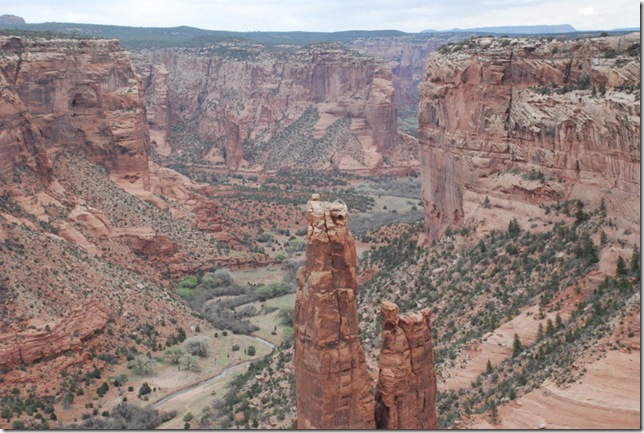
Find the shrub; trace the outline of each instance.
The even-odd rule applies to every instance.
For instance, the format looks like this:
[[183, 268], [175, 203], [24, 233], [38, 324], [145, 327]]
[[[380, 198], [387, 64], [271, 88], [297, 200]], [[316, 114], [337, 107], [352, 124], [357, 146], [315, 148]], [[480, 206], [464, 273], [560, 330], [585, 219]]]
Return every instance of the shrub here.
[[107, 382], [103, 382], [103, 383], [97, 390], [97, 395], [98, 393], [99, 397], [103, 397], [103, 396], [109, 389], [109, 384], [108, 386]]
[[144, 382], [141, 386], [138, 393], [138, 396], [141, 397], [145, 395], [149, 394], [153, 391], [147, 382]]
[[207, 338], [204, 336], [194, 336], [187, 338], [184, 342], [184, 347], [186, 352], [192, 355], [200, 356], [202, 357], [207, 356], [208, 349]]
[[198, 284], [198, 280], [196, 276], [192, 275], [188, 275], [181, 280], [179, 284], [179, 287], [194, 289], [197, 285]]

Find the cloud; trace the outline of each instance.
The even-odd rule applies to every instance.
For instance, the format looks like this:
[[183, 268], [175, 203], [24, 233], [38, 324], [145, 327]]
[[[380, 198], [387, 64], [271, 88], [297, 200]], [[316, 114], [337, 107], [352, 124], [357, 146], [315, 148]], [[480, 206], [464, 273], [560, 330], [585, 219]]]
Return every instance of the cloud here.
[[594, 7], [591, 6], [583, 8], [577, 10], [580, 15], [588, 16], [592, 16], [597, 15], [597, 14]]
[[454, 28], [513, 25], [556, 24], [568, 23], [581, 30], [639, 27], [639, 3], [632, 0], [612, 0], [608, 8], [605, 0], [473, 0], [326, 0], [319, 1], [301, 0], [58, 0], [20, 0], [4, 6], [4, 12], [22, 16], [29, 22], [60, 21], [132, 26], [165, 27], [185, 25], [206, 29], [244, 31], [323, 31], [391, 29], [413, 32], [429, 29], [448, 30]]

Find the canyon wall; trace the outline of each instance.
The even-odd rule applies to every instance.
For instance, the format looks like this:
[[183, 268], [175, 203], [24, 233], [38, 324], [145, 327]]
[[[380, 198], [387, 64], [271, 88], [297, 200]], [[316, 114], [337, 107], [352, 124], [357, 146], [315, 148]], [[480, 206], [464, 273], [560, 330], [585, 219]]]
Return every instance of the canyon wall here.
[[298, 289], [296, 295], [294, 322], [295, 378], [298, 429], [366, 429], [381, 428], [420, 429], [437, 428], [436, 403], [436, 382], [429, 310], [399, 316], [397, 305], [387, 302], [382, 304], [383, 336], [376, 401], [371, 392], [373, 385], [368, 373], [364, 352], [358, 340], [356, 257], [355, 243], [348, 227], [348, 210], [346, 204], [339, 202], [321, 202], [318, 195], [313, 195], [307, 206], [309, 228], [305, 264], [298, 272]]
[[[397, 143], [396, 113], [391, 71], [378, 61], [332, 44], [325, 44], [302, 47], [268, 47], [248, 42], [237, 41], [219, 43], [203, 49], [186, 49], [178, 48], [143, 50], [132, 55], [144, 87], [152, 135], [157, 151], [164, 156], [172, 155], [172, 162], [224, 165], [234, 169], [244, 166], [257, 166], [269, 169], [284, 167], [353, 168], [375, 167], [382, 163], [382, 154], [386, 153]], [[171, 133], [178, 130], [191, 133], [186, 144]], [[194, 149], [197, 142], [201, 143], [200, 148]]]
[[[577, 198], [580, 193], [586, 199], [598, 201], [604, 195], [616, 202], [638, 200], [640, 180], [640, 72], [639, 33], [622, 36], [565, 41], [538, 39], [479, 38], [448, 46], [431, 55], [427, 63], [424, 81], [420, 87], [419, 116], [419, 134], [426, 221], [429, 240], [438, 238], [448, 226], [457, 227], [464, 222], [463, 195], [472, 191], [482, 196], [498, 193], [519, 201], [552, 201]], [[526, 174], [531, 171], [539, 176], [556, 178], [528, 187], [518, 183], [492, 186], [492, 179], [511, 171]]]
[[50, 157], [61, 149], [84, 151], [93, 161], [107, 167], [115, 178], [133, 183], [138, 181], [145, 187], [149, 187], [148, 154], [149, 135], [145, 115], [145, 107], [128, 55], [115, 40], [52, 40], [37, 38], [0, 37], [0, 87], [2, 91], [0, 106], [2, 111], [0, 134], [0, 174], [7, 174], [17, 165], [27, 165], [46, 175], [51, 166]]
[[397, 110], [405, 110], [416, 111], [418, 107], [418, 87], [423, 78], [424, 71], [429, 54], [448, 41], [464, 39], [464, 36], [442, 37], [432, 37], [428, 35], [418, 34], [393, 37], [374, 37], [357, 39], [350, 44], [351, 48], [366, 55], [384, 59], [387, 63], [392, 72], [392, 80], [395, 91], [394, 100]]

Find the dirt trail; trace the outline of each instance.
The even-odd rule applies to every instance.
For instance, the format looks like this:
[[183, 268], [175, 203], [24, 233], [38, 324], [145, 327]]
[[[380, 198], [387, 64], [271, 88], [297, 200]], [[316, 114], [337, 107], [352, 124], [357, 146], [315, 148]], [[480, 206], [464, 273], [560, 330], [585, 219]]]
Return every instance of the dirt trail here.
[[[212, 403], [212, 397], [215, 393], [223, 391], [229, 380], [235, 374], [241, 374], [245, 372], [251, 362], [256, 360], [260, 357], [251, 359], [225, 367], [221, 372], [211, 377], [204, 379], [175, 391], [163, 397], [152, 404], [153, 408], [164, 412], [176, 411], [177, 416], [170, 420], [160, 425], [157, 429], [182, 429], [184, 424], [183, 417], [185, 413], [191, 412], [197, 419], [203, 408]], [[259, 337], [253, 336], [254, 339], [267, 346], [272, 349], [276, 346], [272, 343]], [[192, 423], [196, 424], [197, 420]]]

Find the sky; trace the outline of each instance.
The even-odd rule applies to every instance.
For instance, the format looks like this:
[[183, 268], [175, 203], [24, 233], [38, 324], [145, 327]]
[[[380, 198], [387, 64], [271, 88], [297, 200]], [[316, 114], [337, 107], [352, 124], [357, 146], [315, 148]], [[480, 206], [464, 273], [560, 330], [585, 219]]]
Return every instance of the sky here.
[[38, 23], [51, 21], [150, 27], [170, 27], [184, 25], [212, 30], [249, 31], [308, 31], [329, 32], [347, 30], [374, 30], [391, 29], [409, 32], [418, 32], [426, 29], [445, 30], [464, 28], [516, 25], [541, 25], [570, 24], [578, 30], [605, 30], [640, 26], [640, 2], [633, 0], [90, 0], [1, 0], [0, 13], [22, 16], [28, 23]]

